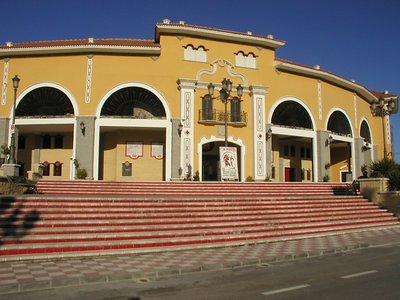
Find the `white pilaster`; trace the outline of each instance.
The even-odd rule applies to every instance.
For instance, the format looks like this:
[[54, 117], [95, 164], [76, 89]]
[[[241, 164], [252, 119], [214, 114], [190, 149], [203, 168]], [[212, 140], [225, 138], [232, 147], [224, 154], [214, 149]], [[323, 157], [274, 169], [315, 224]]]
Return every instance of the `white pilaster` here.
[[88, 55], [87, 62], [87, 68], [86, 83], [85, 102], [86, 103], [90, 103], [91, 95], [92, 78], [93, 68], [93, 55]]
[[2, 89], [2, 96], [1, 105], [6, 105], [7, 86], [8, 78], [9, 63], [9, 59], [5, 59], [4, 62], [3, 78]]
[[267, 153], [266, 148], [266, 131], [265, 100], [265, 96], [267, 91], [267, 87], [255, 86], [251, 86], [250, 88], [252, 100], [252, 113], [253, 115], [251, 119], [253, 120], [253, 158], [254, 180], [265, 180], [267, 174], [266, 157]]
[[193, 165], [194, 163], [194, 118], [195, 120], [194, 111], [194, 97], [196, 82], [196, 80], [186, 79], [179, 79], [177, 83], [178, 83], [180, 92], [180, 105], [181, 109], [180, 116], [183, 126], [181, 134], [180, 146], [181, 150], [180, 167], [182, 171], [181, 177], [186, 177], [190, 172], [190, 176], [194, 175]]

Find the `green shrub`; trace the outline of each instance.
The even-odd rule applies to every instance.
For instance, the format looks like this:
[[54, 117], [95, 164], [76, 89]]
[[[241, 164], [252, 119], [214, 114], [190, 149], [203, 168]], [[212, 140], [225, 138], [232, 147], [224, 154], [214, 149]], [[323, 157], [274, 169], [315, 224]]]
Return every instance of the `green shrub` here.
[[76, 178], [79, 179], [85, 179], [87, 176], [87, 171], [83, 168], [80, 168], [76, 169]]
[[247, 182], [251, 182], [254, 181], [253, 177], [252, 176], [248, 176], [246, 179]]
[[371, 163], [369, 168], [370, 170], [370, 177], [377, 178], [381, 177], [390, 179], [389, 180], [389, 189], [392, 190], [400, 190], [400, 165], [393, 160], [394, 159], [386, 158], [381, 159], [383, 160], [376, 161]]

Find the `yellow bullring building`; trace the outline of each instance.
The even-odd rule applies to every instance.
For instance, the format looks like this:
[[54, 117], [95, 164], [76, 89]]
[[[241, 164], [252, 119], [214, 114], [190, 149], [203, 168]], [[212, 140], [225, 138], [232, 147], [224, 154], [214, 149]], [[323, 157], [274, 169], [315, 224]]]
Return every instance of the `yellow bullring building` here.
[[[0, 114], [0, 143], [3, 147], [2, 162], [3, 173], [10, 165], [17, 165], [18, 174], [31, 177], [41, 173], [44, 179], [74, 179], [83, 177], [96, 180], [125, 181], [164, 181], [190, 179], [205, 181], [221, 181], [219, 147], [226, 145], [236, 148], [239, 180], [315, 182], [327, 180], [338, 182], [350, 181], [360, 176], [363, 165], [391, 154], [390, 114], [397, 112], [398, 97], [385, 92], [375, 92], [355, 82], [322, 70], [319, 66], [311, 67], [277, 58], [276, 51], [286, 43], [273, 37], [195, 26], [166, 20], [155, 26], [155, 40], [119, 39], [89, 39], [15, 43], [10, 42], [0, 47], [2, 79]], [[18, 86], [13, 86], [16, 74], [20, 80]], [[10, 164], [9, 155], [16, 159]]]

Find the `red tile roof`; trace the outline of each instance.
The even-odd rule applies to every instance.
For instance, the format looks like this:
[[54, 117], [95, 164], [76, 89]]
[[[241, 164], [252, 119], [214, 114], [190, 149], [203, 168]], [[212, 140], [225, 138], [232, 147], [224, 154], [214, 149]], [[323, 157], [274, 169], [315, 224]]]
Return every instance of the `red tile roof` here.
[[57, 40], [45, 41], [40, 41], [17, 43], [12, 43], [8, 45], [1, 45], [0, 49], [5, 49], [28, 48], [39, 48], [58, 47], [81, 46], [105, 46], [128, 47], [153, 47], [157, 48], [161, 46], [158, 44], [151, 40], [131, 39], [106, 39], [88, 38], [86, 39]]

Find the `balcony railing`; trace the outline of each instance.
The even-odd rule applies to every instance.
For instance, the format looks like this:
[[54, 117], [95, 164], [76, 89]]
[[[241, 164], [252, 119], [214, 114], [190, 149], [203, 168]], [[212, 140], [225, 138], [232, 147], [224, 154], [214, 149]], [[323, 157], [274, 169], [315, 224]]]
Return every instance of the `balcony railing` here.
[[[199, 123], [208, 124], [224, 124], [225, 122], [225, 112], [221, 110], [199, 110]], [[247, 124], [247, 112], [242, 111], [239, 113], [233, 113], [232, 115], [231, 111], [227, 111], [227, 122], [229, 125], [238, 126], [246, 126]]]

